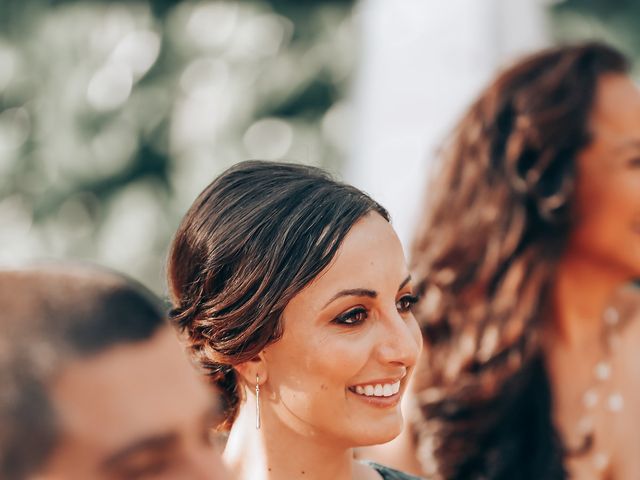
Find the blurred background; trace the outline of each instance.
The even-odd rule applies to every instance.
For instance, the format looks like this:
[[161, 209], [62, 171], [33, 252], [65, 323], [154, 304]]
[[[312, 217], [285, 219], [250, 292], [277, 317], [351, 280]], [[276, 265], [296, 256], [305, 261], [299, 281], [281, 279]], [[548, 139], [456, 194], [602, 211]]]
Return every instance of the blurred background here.
[[283, 159], [321, 166], [364, 189], [389, 208], [405, 245], [410, 241], [413, 219], [433, 153], [458, 115], [498, 67], [526, 51], [559, 42], [588, 38], [602, 38], [636, 58], [640, 51], [640, 2], [629, 0], [493, 0], [233, 1], [78, 1], [0, 0], [0, 265], [12, 265], [35, 259], [70, 258], [95, 261], [126, 272], [163, 294], [164, 260], [172, 233], [193, 199], [213, 177], [231, 164], [248, 158]]

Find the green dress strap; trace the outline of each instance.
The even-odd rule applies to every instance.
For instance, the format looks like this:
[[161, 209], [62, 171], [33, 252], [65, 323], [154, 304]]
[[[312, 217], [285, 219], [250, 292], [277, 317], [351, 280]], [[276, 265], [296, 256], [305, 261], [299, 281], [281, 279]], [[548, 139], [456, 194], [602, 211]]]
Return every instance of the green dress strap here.
[[402, 472], [379, 464], [372, 462], [366, 462], [366, 464], [370, 466], [378, 472], [383, 480], [427, 480], [422, 477], [419, 477]]

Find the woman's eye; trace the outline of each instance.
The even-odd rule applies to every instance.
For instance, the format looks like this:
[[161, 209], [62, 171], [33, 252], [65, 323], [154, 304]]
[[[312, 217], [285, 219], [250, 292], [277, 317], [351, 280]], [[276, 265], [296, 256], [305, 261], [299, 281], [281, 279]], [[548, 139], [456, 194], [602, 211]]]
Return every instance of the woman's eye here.
[[635, 158], [631, 158], [628, 162], [628, 165], [632, 168], [639, 168], [640, 166], [640, 157], [633, 157]]
[[333, 320], [334, 323], [342, 325], [356, 325], [360, 324], [366, 320], [367, 316], [367, 310], [362, 307], [357, 307], [341, 314]]
[[411, 310], [412, 306], [416, 304], [418, 300], [417, 296], [411, 295], [406, 295], [401, 297], [396, 304], [397, 310], [401, 313], [405, 313]]

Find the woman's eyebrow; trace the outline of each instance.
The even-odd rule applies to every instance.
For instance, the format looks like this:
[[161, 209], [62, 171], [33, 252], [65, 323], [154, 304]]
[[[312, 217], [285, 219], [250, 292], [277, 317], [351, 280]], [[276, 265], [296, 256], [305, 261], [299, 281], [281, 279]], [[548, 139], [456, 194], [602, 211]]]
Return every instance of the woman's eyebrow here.
[[377, 298], [377, 292], [373, 290], [367, 289], [357, 288], [355, 289], [348, 289], [342, 290], [336, 293], [323, 307], [324, 308], [337, 299], [344, 296], [355, 296], [362, 297]]
[[633, 149], [637, 150], [640, 149], [640, 139], [627, 139], [618, 143], [615, 148], [615, 152], [618, 153]]
[[411, 280], [412, 279], [411, 275], [408, 275], [403, 281], [398, 288], [398, 290], [400, 290], [406, 286]]
[[[376, 298], [378, 294], [374, 290], [359, 288], [353, 289], [347, 289], [339, 291], [322, 307], [325, 308], [334, 301], [339, 298], [346, 296], [352, 296], [363, 297]], [[401, 283], [397, 290], [400, 290], [406, 286], [411, 280], [411, 275], [408, 275]]]

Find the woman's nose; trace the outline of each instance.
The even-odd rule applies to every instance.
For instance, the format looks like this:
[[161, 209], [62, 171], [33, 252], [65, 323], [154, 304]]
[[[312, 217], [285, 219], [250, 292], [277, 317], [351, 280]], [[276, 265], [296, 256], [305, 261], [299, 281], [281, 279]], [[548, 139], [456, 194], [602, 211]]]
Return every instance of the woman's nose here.
[[380, 360], [384, 363], [391, 363], [411, 367], [416, 364], [423, 343], [417, 322], [410, 312], [404, 315], [396, 312], [389, 315], [384, 322], [385, 327], [381, 331], [381, 337], [378, 352]]

